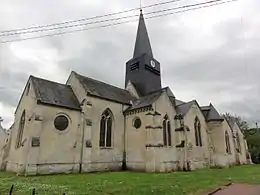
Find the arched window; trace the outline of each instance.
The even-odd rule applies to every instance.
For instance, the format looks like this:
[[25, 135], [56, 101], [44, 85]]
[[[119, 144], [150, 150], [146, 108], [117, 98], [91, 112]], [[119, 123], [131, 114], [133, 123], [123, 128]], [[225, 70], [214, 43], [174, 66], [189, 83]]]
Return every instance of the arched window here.
[[237, 149], [238, 152], [241, 153], [241, 149], [240, 140], [239, 134], [237, 131], [236, 135]]
[[226, 152], [230, 154], [231, 152], [230, 142], [228, 133], [226, 130], [225, 135], [226, 148]]
[[201, 130], [201, 125], [199, 120], [197, 116], [195, 119], [194, 126], [195, 134], [196, 146], [202, 146]]
[[111, 147], [112, 145], [112, 127], [113, 123], [112, 116], [112, 112], [108, 109], [104, 111], [101, 117], [100, 124], [100, 139], [99, 143], [100, 147]]
[[172, 145], [171, 138], [171, 125], [167, 115], [166, 115], [163, 120], [163, 138], [164, 146], [170, 146]]
[[17, 137], [16, 144], [16, 148], [19, 148], [21, 146], [23, 137], [23, 134], [25, 122], [25, 109], [22, 114], [20, 119], [18, 132]]

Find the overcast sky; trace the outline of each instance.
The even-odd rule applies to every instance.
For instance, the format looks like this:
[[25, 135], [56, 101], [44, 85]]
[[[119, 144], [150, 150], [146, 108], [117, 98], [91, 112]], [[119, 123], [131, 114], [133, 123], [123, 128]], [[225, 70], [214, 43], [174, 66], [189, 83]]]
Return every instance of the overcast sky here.
[[[235, 2], [159, 18], [146, 20], [148, 30], [155, 58], [161, 62], [163, 86], [169, 86], [177, 98], [186, 101], [196, 99], [200, 105], [207, 105], [211, 102], [221, 113], [230, 112], [244, 117], [250, 122], [260, 120], [260, 54], [260, 0], [239, 0]], [[138, 21], [112, 27], [86, 31], [65, 35], [12, 43], [0, 44], [0, 114], [4, 119], [4, 127], [8, 128], [13, 121], [14, 112], [29, 75], [37, 76], [64, 83], [72, 70], [89, 77], [101, 80], [117, 86], [123, 87], [124, 83], [125, 64], [132, 56]], [[75, 1], [69, 0], [22, 0], [0, 0], [0, 31], [77, 19], [121, 11], [139, 6], [139, 0], [126, 1], [120, 0], [79, 0]], [[152, 11], [205, 1], [208, 0], [183, 0], [177, 3], [150, 9], [144, 9], [144, 14]], [[142, 4], [147, 5], [167, 0], [143, 0]], [[28, 36], [14, 36], [9, 38], [27, 38]], [[140, 12], [136, 11], [125, 15], [137, 14]], [[0, 42], [7, 39], [0, 38]]]

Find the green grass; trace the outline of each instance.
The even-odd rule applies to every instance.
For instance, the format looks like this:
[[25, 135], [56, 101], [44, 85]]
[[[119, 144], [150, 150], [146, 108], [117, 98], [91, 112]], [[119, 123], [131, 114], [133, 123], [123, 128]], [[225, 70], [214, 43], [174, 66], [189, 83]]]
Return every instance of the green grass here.
[[94, 195], [99, 194], [114, 195], [148, 195], [153, 194], [174, 195], [199, 194], [203, 191], [217, 187], [219, 185], [227, 183], [231, 181], [233, 182], [260, 183], [260, 165], [248, 165], [244, 166], [240, 166], [224, 169], [207, 169], [190, 172], [158, 173], [142, 173], [120, 172], [102, 173], [88, 174], [44, 176], [26, 177], [19, 177], [9, 173], [0, 173], [0, 194], [2, 195], [7, 194], [12, 184], [14, 184], [14, 195], [30, 195], [34, 187], [38, 195], [54, 195], [58, 194], [60, 195], [64, 192], [68, 195], [77, 194], [75, 195], [87, 194]]

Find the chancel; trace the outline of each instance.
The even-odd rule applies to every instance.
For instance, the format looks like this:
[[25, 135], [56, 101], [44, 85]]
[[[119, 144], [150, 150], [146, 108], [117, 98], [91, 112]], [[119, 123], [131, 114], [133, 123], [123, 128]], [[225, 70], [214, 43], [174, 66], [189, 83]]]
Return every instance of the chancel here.
[[120, 170], [125, 169], [134, 171], [155, 172], [185, 171], [217, 166], [227, 167], [236, 164], [247, 164], [251, 162], [248, 153], [247, 144], [242, 132], [237, 123], [220, 115], [211, 102], [206, 106], [200, 106], [196, 100], [185, 102], [178, 99], [169, 87], [163, 87], [161, 81], [161, 71], [163, 67], [154, 55], [143, 15], [141, 10], [133, 55], [126, 64], [125, 81], [125, 89], [119, 88], [72, 71], [65, 84], [58, 83], [33, 76], [29, 77], [16, 109], [14, 123], [9, 130], [10, 134], [4, 140], [1, 149], [0, 162], [2, 170], [16, 173], [22, 175], [50, 174], [55, 173], [71, 173]]

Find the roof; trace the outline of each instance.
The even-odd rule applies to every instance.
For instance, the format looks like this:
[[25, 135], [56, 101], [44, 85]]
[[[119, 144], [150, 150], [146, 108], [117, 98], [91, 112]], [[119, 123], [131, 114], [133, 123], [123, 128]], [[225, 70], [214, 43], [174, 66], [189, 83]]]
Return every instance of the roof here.
[[133, 57], [134, 58], [138, 57], [145, 53], [146, 54], [147, 54], [151, 57], [153, 57], [152, 49], [151, 46], [147, 30], [144, 19], [142, 12], [143, 11], [141, 11], [139, 19], [139, 23], [137, 33], [137, 35], [136, 39], [134, 52]]
[[87, 93], [89, 95], [90, 95], [104, 99], [108, 100], [113, 101], [124, 104], [130, 104], [130, 102], [136, 99], [135, 97], [130, 94], [130, 92], [124, 89], [119, 88], [97, 80], [95, 80], [91, 78], [83, 76], [75, 72], [74, 73], [79, 81], [80, 82]]
[[176, 101], [175, 97], [169, 97], [170, 101], [173, 107], [174, 105], [175, 107]]
[[182, 104], [185, 104], [186, 102], [176, 99], [175, 100], [175, 105], [178, 106]]
[[200, 107], [205, 118], [207, 122], [214, 121], [222, 121], [224, 120], [223, 117], [220, 116], [220, 115], [212, 104], [208, 105], [210, 106], [204, 106]]
[[132, 106], [127, 109], [126, 111], [130, 111], [135, 110], [141, 108], [152, 106], [152, 105], [161, 95], [166, 89], [167, 88], [162, 88], [162, 89], [152, 92], [145, 96], [141, 97], [138, 99], [134, 101], [133, 102]]
[[[190, 102], [180, 104], [176, 106], [176, 110], [177, 114], [179, 114], [186, 115], [189, 110], [194, 103], [194, 101], [190, 101]], [[178, 103], [180, 103], [179, 101]]]
[[81, 110], [79, 102], [72, 89], [70, 86], [58, 83], [43, 79], [32, 76], [30, 76], [31, 81], [34, 89], [37, 100], [37, 103], [41, 104], [45, 104], [57, 106], [75, 110]]
[[178, 106], [185, 103], [187, 102], [184, 102], [175, 98], [174, 96], [170, 96], [168, 95], [171, 102], [173, 106]]

